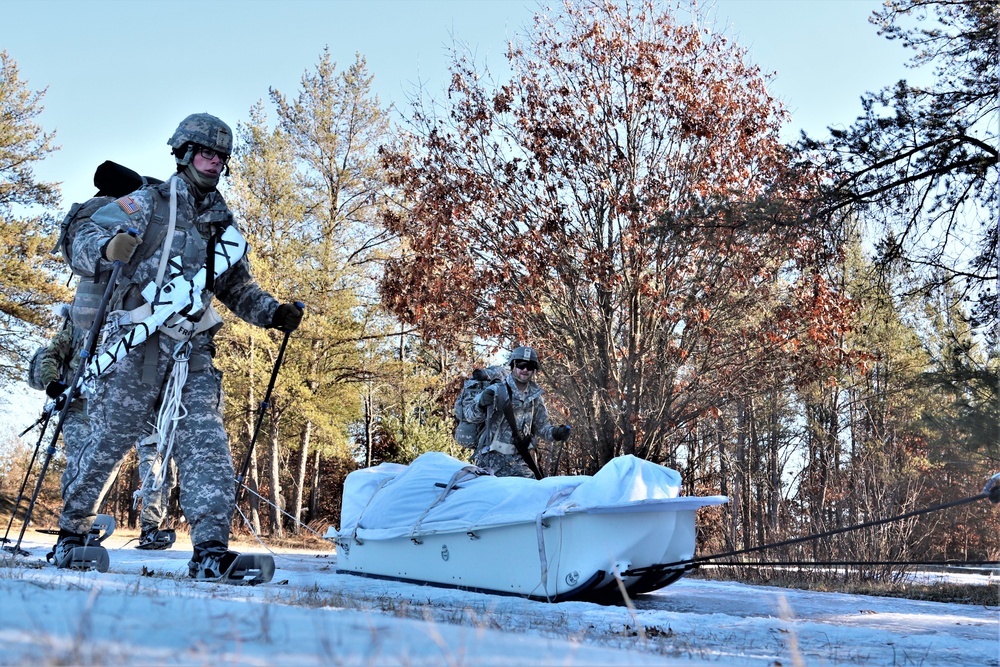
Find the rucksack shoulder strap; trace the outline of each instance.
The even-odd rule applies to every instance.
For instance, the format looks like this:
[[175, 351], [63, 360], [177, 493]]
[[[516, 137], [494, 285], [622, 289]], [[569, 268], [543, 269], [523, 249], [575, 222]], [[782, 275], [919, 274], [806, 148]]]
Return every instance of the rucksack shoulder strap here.
[[144, 259], [151, 257], [163, 242], [167, 231], [167, 220], [169, 213], [169, 199], [161, 191], [158, 186], [146, 186], [151, 190], [153, 203], [153, 214], [143, 235], [143, 243], [136, 249], [136, 254]]

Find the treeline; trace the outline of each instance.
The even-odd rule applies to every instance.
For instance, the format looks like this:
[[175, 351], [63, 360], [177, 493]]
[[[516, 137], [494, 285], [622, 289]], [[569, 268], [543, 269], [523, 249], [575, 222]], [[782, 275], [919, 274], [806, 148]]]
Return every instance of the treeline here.
[[[418, 97], [404, 119], [379, 104], [363, 57], [340, 70], [325, 52], [294, 94], [269, 91], [274, 118], [258, 103], [241, 126], [225, 194], [248, 240], [256, 279], [279, 298], [305, 301], [307, 317], [288, 343], [269, 404], [260, 406], [283, 339], [227, 316], [215, 363], [225, 372], [226, 418], [238, 470], [256, 433], [247, 482], [256, 495], [242, 509], [256, 532], [276, 537], [338, 523], [342, 481], [352, 469], [388, 461], [404, 463], [431, 449], [467, 457], [452, 441], [451, 406], [463, 378], [497, 352], [523, 342], [539, 349], [549, 408], [574, 427], [568, 443], [540, 443], [541, 464], [548, 474], [592, 474], [614, 456], [633, 454], [680, 470], [688, 494], [726, 494], [732, 501], [699, 517], [703, 553], [740, 550], [856, 525], [976, 494], [1000, 464], [1000, 401], [996, 285], [997, 229], [997, 204], [996, 78], [977, 76], [975, 67], [996, 66], [997, 7], [989, 2], [930, 4], [954, 30], [944, 44], [972, 55], [939, 71], [939, 92], [899, 84], [866, 100], [865, 114], [849, 130], [787, 146], [777, 136], [787, 117], [743, 49], [650, 1], [623, 6], [580, 0], [536, 24], [510, 51], [511, 80], [497, 83], [466, 52], [454, 51], [447, 98]], [[980, 560], [1000, 556], [996, 511], [984, 502], [759, 554], [764, 559], [831, 561]], [[897, 24], [909, 5], [894, 3], [877, 15], [886, 33], [940, 40], [933, 18], [906, 33]], [[126, 464], [110, 509], [127, 521], [134, 477]], [[27, 289], [4, 275], [9, 301], [27, 309]], [[40, 253], [6, 238], [7, 251], [37, 264]], [[949, 264], [955, 242], [974, 248], [970, 261]], [[24, 351], [11, 341], [0, 341], [12, 370]], [[890, 576], [898, 566], [857, 565], [863, 575]], [[2, 309], [9, 322], [37, 323], [12, 306]], [[16, 65], [4, 56], [3, 78], [16, 83]], [[13, 213], [0, 202], [7, 237]], [[38, 217], [39, 238], [52, 232]]]

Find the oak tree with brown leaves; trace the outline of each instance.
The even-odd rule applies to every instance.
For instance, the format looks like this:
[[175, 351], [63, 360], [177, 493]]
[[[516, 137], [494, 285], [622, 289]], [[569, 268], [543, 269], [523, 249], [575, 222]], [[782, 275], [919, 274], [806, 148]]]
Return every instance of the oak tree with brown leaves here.
[[426, 337], [460, 350], [471, 335], [508, 345], [528, 342], [540, 351], [544, 373], [541, 380], [574, 427], [573, 449], [542, 451], [550, 472], [592, 472], [616, 455], [629, 454], [656, 461], [672, 461], [680, 427], [732, 399], [796, 377], [813, 378], [843, 359], [840, 341], [848, 305], [822, 276], [827, 252], [803, 203], [811, 199], [814, 177], [799, 168], [777, 137], [785, 112], [766, 90], [767, 79], [737, 45], [648, 1], [620, 3], [585, 0], [567, 3], [552, 16], [539, 15], [523, 43], [511, 43], [507, 56], [512, 74], [510, 82], [490, 87], [488, 73], [456, 49], [446, 106], [417, 100], [411, 126], [418, 151], [383, 151], [404, 208], [386, 214], [387, 227], [406, 241], [407, 253], [388, 268], [382, 286], [384, 301], [402, 320], [417, 324]]

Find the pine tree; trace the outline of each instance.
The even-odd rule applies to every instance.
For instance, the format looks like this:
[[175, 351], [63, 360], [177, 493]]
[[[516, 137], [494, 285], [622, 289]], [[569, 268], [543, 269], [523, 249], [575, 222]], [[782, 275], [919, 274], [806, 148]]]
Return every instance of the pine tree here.
[[39, 327], [50, 325], [49, 305], [68, 299], [69, 292], [60, 282], [61, 260], [48, 253], [55, 244], [55, 221], [49, 212], [59, 203], [58, 184], [37, 181], [33, 167], [56, 149], [52, 144], [54, 133], [46, 133], [36, 120], [43, 108], [41, 104], [45, 91], [32, 92], [19, 77], [17, 65], [5, 51], [0, 51], [0, 259], [0, 383], [21, 377], [28, 348]]
[[[387, 116], [371, 92], [371, 79], [361, 58], [340, 74], [326, 51], [314, 71], [304, 73], [298, 95], [292, 100], [273, 88], [270, 94], [278, 115], [272, 130], [260, 104], [252, 111], [250, 124], [239, 129], [240, 146], [234, 167], [233, 208], [246, 223], [254, 270], [261, 283], [281, 301], [300, 300], [306, 305], [304, 323], [291, 337], [272, 399], [264, 448], [269, 471], [264, 482], [273, 504], [288, 503], [287, 512], [298, 520], [307, 493], [308, 470], [313, 453], [350, 459], [354, 433], [362, 420], [362, 396], [366, 384], [384, 377], [382, 357], [365, 357], [368, 342], [383, 339], [396, 327], [378, 312], [377, 295], [373, 289], [389, 239], [376, 221], [385, 199], [376, 152], [389, 127]], [[259, 388], [267, 381], [281, 337], [275, 331], [259, 335], [236, 325], [226, 337], [233, 342], [233, 368], [253, 363], [252, 375]], [[250, 396], [251, 387], [234, 387], [234, 396]], [[271, 527], [280, 532], [281, 522], [272, 510]], [[242, 401], [244, 413], [253, 401]], [[256, 363], [246, 353], [256, 350]], [[323, 480], [324, 488], [332, 488], [332, 481]]]

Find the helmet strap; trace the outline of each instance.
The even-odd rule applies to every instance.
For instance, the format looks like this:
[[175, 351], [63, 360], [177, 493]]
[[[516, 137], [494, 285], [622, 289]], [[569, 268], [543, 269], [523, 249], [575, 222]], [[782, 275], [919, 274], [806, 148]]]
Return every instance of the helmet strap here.
[[182, 171], [182, 168], [187, 167], [193, 159], [194, 151], [194, 144], [189, 142], [183, 147], [184, 151], [183, 155], [181, 155], [175, 151], [175, 160], [178, 166], [178, 171]]

